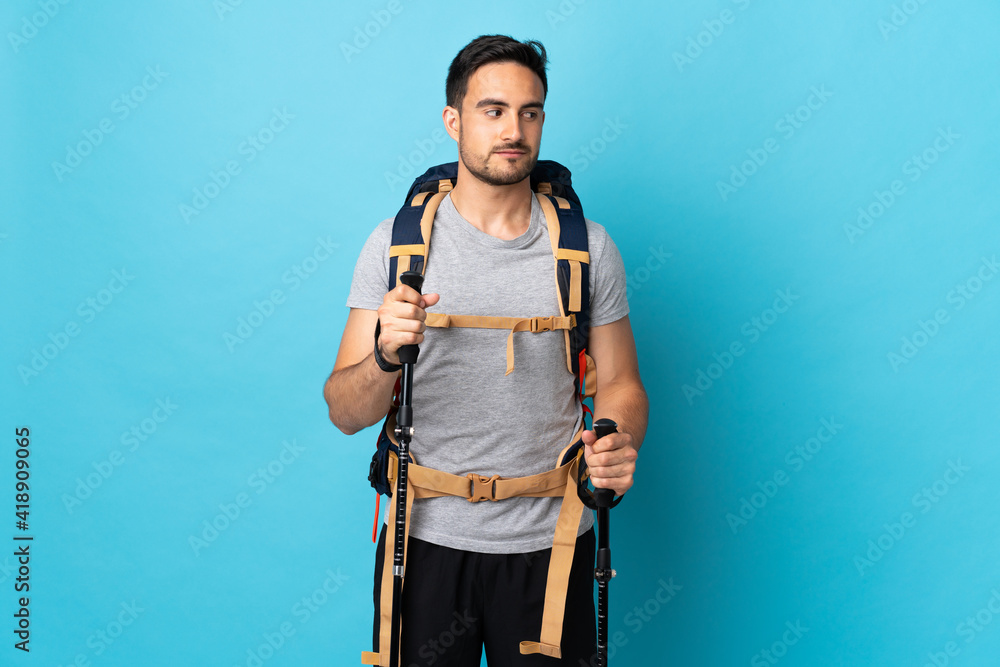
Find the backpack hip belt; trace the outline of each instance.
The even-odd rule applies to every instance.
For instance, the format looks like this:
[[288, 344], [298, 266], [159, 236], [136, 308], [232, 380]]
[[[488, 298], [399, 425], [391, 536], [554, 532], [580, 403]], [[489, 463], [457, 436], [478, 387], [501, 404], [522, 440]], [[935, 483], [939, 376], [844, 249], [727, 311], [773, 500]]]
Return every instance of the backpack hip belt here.
[[[448, 496], [463, 497], [471, 502], [496, 501], [514, 497], [562, 497], [548, 569], [540, 637], [538, 641], [521, 641], [519, 649], [522, 654], [539, 653], [557, 658], [561, 657], [560, 646], [570, 570], [572, 564], [580, 521], [584, 507], [577, 493], [579, 468], [583, 452], [579, 431], [571, 444], [560, 453], [558, 466], [546, 472], [524, 477], [505, 478], [495, 475], [488, 477], [472, 473], [461, 476], [418, 465], [411, 453], [408, 467], [406, 523], [408, 540], [412, 504], [415, 499]], [[393, 543], [386, 538], [381, 577], [379, 651], [362, 653], [362, 664], [391, 667], [389, 660], [389, 645], [391, 633]], [[398, 458], [390, 451], [388, 459], [388, 479], [391, 489], [395, 484]], [[388, 526], [395, 525], [396, 503], [389, 503]]]

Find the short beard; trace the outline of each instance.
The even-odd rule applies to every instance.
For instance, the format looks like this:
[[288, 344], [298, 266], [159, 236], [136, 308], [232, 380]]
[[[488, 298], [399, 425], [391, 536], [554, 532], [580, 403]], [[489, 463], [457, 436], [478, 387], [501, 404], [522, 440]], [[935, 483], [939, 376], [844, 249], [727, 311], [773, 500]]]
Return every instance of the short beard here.
[[511, 185], [521, 182], [530, 175], [537, 163], [537, 156], [532, 157], [528, 163], [522, 168], [512, 172], [496, 173], [496, 171], [490, 171], [486, 162], [488, 158], [481, 158], [466, 151], [460, 136], [458, 148], [461, 160], [471, 174], [479, 180], [491, 186], [504, 186]]

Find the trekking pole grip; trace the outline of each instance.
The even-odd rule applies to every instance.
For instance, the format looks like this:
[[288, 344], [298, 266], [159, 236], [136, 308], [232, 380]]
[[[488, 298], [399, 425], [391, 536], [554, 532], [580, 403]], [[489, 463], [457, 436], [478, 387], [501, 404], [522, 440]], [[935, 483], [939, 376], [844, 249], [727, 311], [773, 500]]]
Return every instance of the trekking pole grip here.
[[[415, 290], [419, 293], [421, 292], [424, 277], [421, 273], [413, 271], [406, 271], [400, 275], [400, 282]], [[419, 346], [414, 344], [400, 347], [398, 353], [399, 359], [401, 364], [414, 364], [417, 359], [419, 351]]]
[[[598, 439], [613, 433], [617, 433], [617, 425], [615, 421], [607, 418], [602, 418], [593, 423], [593, 431]], [[595, 503], [598, 507], [611, 507], [615, 496], [614, 490], [609, 488], [599, 488], [595, 487], [593, 495]]]

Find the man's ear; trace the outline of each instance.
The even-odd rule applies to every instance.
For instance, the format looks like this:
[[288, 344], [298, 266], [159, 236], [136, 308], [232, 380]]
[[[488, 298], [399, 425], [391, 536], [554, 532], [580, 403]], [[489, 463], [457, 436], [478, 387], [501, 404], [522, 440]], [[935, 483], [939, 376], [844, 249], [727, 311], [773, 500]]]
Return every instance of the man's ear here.
[[456, 108], [450, 106], [446, 106], [443, 111], [442, 117], [446, 130], [453, 140], [458, 141], [461, 123], [461, 120], [459, 112]]

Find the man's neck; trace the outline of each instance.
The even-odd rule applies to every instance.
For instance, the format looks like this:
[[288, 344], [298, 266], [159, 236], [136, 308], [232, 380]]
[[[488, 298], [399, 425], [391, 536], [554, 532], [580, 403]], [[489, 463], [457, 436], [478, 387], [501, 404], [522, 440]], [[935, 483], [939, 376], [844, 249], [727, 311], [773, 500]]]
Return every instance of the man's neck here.
[[455, 188], [450, 193], [452, 201], [461, 216], [480, 231], [503, 240], [512, 240], [526, 233], [530, 223], [532, 194], [528, 177], [517, 184], [505, 186], [492, 186], [481, 181], [464, 169], [460, 162], [458, 176]]

